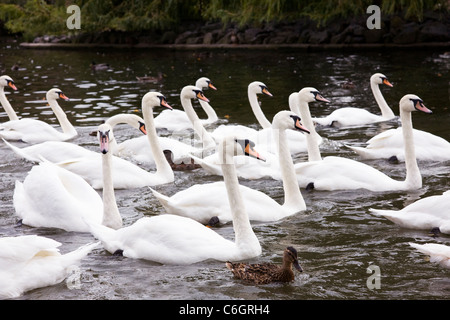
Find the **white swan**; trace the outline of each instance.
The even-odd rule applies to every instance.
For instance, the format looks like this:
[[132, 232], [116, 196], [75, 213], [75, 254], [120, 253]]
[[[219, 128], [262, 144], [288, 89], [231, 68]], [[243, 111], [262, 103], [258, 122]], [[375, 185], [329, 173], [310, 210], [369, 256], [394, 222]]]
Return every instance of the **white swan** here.
[[[405, 161], [404, 145], [403, 140], [402, 127], [391, 129], [385, 131], [373, 137], [367, 141], [367, 145], [364, 147], [351, 146], [347, 145], [346, 146], [354, 151], [363, 159], [390, 159], [394, 157], [399, 161]], [[417, 160], [430, 161], [445, 161], [450, 160], [450, 142], [440, 137], [425, 131], [414, 129], [413, 131], [416, 156]]]
[[[60, 141], [47, 141], [22, 148], [15, 146], [3, 139], [6, 145], [9, 147], [19, 156], [33, 162], [40, 162], [44, 159], [54, 163], [81, 158], [98, 157], [98, 153], [73, 143]], [[107, 125], [108, 123], [113, 128], [119, 124], [124, 123], [128, 124], [145, 134], [146, 132], [144, 121], [141, 117], [133, 114], [119, 114], [111, 117], [106, 120]], [[110, 149], [113, 154], [117, 153], [119, 148], [115, 138], [110, 143]]]
[[114, 193], [114, 188], [111, 173], [112, 154], [108, 151], [109, 141], [113, 139], [112, 127], [108, 124], [101, 124], [98, 129], [98, 133], [102, 155], [103, 191], [103, 200], [93, 188], [80, 176], [49, 162], [42, 162], [39, 166], [34, 166], [22, 184], [17, 180], [13, 198], [16, 213], [22, 220], [23, 224], [35, 227], [60, 228], [67, 231], [86, 232], [90, 231], [87, 221], [95, 223], [102, 223], [107, 226], [116, 229], [122, 227], [122, 219], [117, 209]]
[[18, 90], [12, 78], [6, 75], [4, 75], [0, 77], [0, 102], [8, 116], [10, 121], [15, 120], [19, 120], [18, 116], [17, 115], [9, 102], [6, 97], [4, 90], [4, 88], [8, 86], [14, 90]]
[[65, 100], [69, 100], [60, 89], [54, 88], [46, 92], [46, 99], [57, 118], [61, 126], [62, 132], [58, 131], [52, 126], [40, 120], [23, 118], [19, 120], [15, 120], [9, 121], [0, 125], [0, 137], [1, 137], [9, 141], [22, 141], [28, 143], [38, 143], [49, 140], [58, 141], [66, 141], [74, 138], [78, 135], [76, 130], [68, 120], [67, 116], [58, 104], [56, 100], [60, 98]]
[[[160, 92], [148, 92], [142, 99], [142, 110], [147, 132], [147, 149], [149, 143], [155, 160], [156, 168], [156, 172], [149, 172], [130, 162], [116, 156], [113, 156], [112, 160], [114, 188], [118, 189], [137, 188], [162, 184], [169, 183], [174, 181], [174, 174], [161, 148], [156, 131], [153, 125], [153, 107], [160, 106], [171, 108], [167, 103], [165, 98]], [[57, 164], [81, 176], [92, 186], [96, 189], [103, 188], [103, 183], [101, 165], [101, 157], [98, 153], [93, 156], [71, 159], [59, 163]]]
[[[193, 108], [191, 100], [196, 99], [204, 101], [209, 101], [198, 87], [189, 85], [183, 88], [180, 95], [181, 103], [185, 112], [191, 123], [191, 128], [194, 128], [195, 134], [199, 137], [199, 140], [195, 140], [189, 137], [187, 143], [183, 142], [187, 138], [184, 136], [178, 136], [182, 140], [177, 140], [178, 135], [172, 134], [172, 137], [158, 137], [157, 139], [163, 150], [172, 150], [174, 163], [175, 162], [189, 158], [191, 153], [197, 154], [202, 153], [204, 149], [215, 147], [216, 143], [209, 133], [205, 130]], [[149, 146], [149, 140], [144, 137], [138, 137], [122, 142], [118, 150], [118, 155], [125, 157], [129, 157], [140, 163], [145, 163], [151, 165], [155, 163], [155, 159], [153, 151]], [[193, 141], [203, 143], [203, 147], [198, 145]]]
[[[192, 129], [192, 124], [190, 120], [185, 111], [174, 109], [172, 111], [166, 110], [163, 111], [154, 119], [156, 128], [164, 128], [170, 131], [180, 131], [188, 129]], [[218, 121], [218, 117], [215, 111], [207, 101], [199, 99], [199, 103], [205, 112], [208, 118], [200, 120], [203, 125], [211, 124]], [[205, 77], [201, 77], [196, 81], [195, 86], [201, 89], [209, 88], [214, 90], [218, 90], [212, 83], [210, 79]]]
[[74, 267], [80, 264], [81, 260], [100, 244], [95, 243], [84, 245], [73, 251], [65, 254], [61, 254], [58, 248], [62, 244], [49, 238], [35, 235], [26, 235], [24, 236], [8, 237], [0, 238], [0, 299], [9, 299], [16, 298], [31, 290], [57, 284], [63, 281], [74, 271]]
[[392, 110], [387, 104], [379, 88], [380, 83], [392, 87], [393, 85], [388, 81], [386, 76], [380, 73], [374, 73], [370, 79], [370, 87], [377, 103], [381, 111], [381, 115], [378, 115], [371, 113], [365, 109], [350, 107], [341, 108], [334, 111], [329, 115], [323, 118], [314, 118], [313, 120], [317, 123], [324, 126], [336, 126], [341, 127], [362, 125], [390, 120], [396, 118]]
[[[361, 188], [373, 191], [408, 190], [417, 189], [422, 187], [422, 178], [416, 161], [413, 142], [411, 112], [417, 110], [427, 113], [432, 113], [429, 109], [424, 106], [423, 102], [418, 96], [409, 94], [404, 96], [400, 101], [400, 117], [404, 129], [403, 132], [405, 141], [406, 167], [406, 178], [403, 182], [395, 180], [378, 170], [365, 164], [351, 159], [333, 156], [326, 157], [320, 160], [298, 163], [295, 166], [296, 173], [301, 187], [306, 187], [312, 183], [314, 187], [319, 190], [332, 190], [357, 189]], [[315, 135], [311, 134], [306, 139], [314, 139]], [[312, 143], [307, 147], [314, 147], [316, 143]], [[316, 154], [320, 154], [320, 150], [316, 150]], [[306, 119], [302, 120], [307, 123]]]
[[[287, 142], [286, 133], [287, 129], [303, 131], [309, 132], [300, 124], [300, 118], [290, 111], [281, 111], [274, 116], [273, 123], [274, 132], [276, 132], [276, 139], [278, 150], [279, 167], [281, 171], [284, 191], [284, 204], [280, 205], [270, 197], [261, 192], [245, 186], [239, 185], [239, 191], [242, 196], [250, 220], [263, 221], [275, 221], [298, 212], [307, 209], [304, 200], [300, 192]], [[170, 197], [165, 196], [158, 192], [152, 189], [154, 195], [164, 207], [168, 213], [189, 217], [202, 223], [208, 223], [212, 217], [217, 217], [221, 223], [226, 223], [232, 219], [230, 206], [226, 198], [226, 186], [224, 182], [215, 182], [205, 184], [195, 185], [176, 194]], [[245, 147], [251, 149], [250, 141]]]
[[429, 196], [412, 203], [400, 210], [392, 210], [370, 209], [371, 212], [377, 215], [383, 216], [401, 227], [411, 229], [428, 230], [428, 231], [434, 228], [439, 228], [439, 231], [446, 234], [450, 234], [450, 190], [441, 195]]
[[[259, 124], [263, 129], [271, 127], [271, 123], [267, 119], [261, 109], [257, 96], [259, 94], [263, 94], [272, 97], [272, 95], [269, 91], [267, 87], [264, 83], [257, 81], [249, 83], [247, 92], [248, 94], [248, 99], [253, 112]], [[244, 136], [250, 139], [254, 139], [254, 135], [257, 134], [258, 130], [245, 126], [241, 125], [231, 125], [229, 124], [225, 125], [223, 124], [218, 127], [211, 133], [213, 137], [216, 141], [220, 141], [226, 136], [231, 134], [239, 136]]]
[[[219, 150], [224, 160], [224, 180], [227, 187], [227, 193], [232, 211], [235, 241], [226, 239], [211, 229], [196, 221], [185, 217], [167, 214], [150, 217], [144, 217], [129, 226], [116, 230], [97, 224], [92, 224], [92, 234], [102, 242], [105, 249], [111, 253], [121, 252], [125, 257], [149, 260], [165, 264], [190, 264], [209, 259], [213, 259], [223, 261], [248, 259], [260, 255], [262, 250], [258, 239], [252, 229], [240, 191], [238, 179], [234, 171], [233, 154], [244, 154], [244, 142], [231, 137], [223, 141]], [[254, 150], [248, 148], [249, 154], [253, 154]]]
[[437, 263], [446, 268], [450, 268], [450, 246], [444, 245], [443, 244], [427, 243], [423, 244], [409, 243], [409, 245], [413, 247], [422, 253], [430, 256], [430, 262]]

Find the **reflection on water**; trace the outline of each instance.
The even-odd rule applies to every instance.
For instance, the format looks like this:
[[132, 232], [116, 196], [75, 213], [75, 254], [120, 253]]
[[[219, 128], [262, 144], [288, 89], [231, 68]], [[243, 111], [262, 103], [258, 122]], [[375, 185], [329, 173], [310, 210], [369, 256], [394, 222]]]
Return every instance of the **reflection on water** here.
[[[19, 91], [7, 90], [7, 97], [19, 115], [57, 124], [56, 118], [43, 100], [46, 91], [57, 85], [71, 100], [59, 102], [81, 135], [72, 142], [96, 149], [96, 140], [88, 134], [102, 121], [117, 113], [140, 113], [141, 98], [149, 89], [162, 92], [174, 108], [181, 109], [179, 95], [183, 86], [194, 83], [201, 76], [208, 76], [218, 89], [205, 91], [222, 122], [235, 123], [257, 127], [247, 99], [247, 85], [256, 79], [267, 85], [273, 97], [260, 97], [262, 109], [269, 120], [279, 111], [286, 108], [289, 94], [306, 86], [318, 88], [331, 104], [311, 104], [311, 115], [319, 117], [345, 106], [362, 107], [374, 113], [379, 113], [369, 87], [369, 77], [376, 72], [383, 72], [395, 86], [380, 89], [389, 104], [398, 115], [398, 102], [405, 93], [418, 94], [432, 111], [433, 115], [413, 114], [414, 128], [425, 130], [450, 140], [449, 61], [439, 56], [439, 52], [421, 51], [344, 53], [340, 52], [309, 53], [292, 51], [230, 51], [102, 50], [98, 51], [24, 50], [12, 47], [0, 49], [0, 70], [14, 79]], [[280, 262], [283, 249], [289, 245], [296, 247], [304, 270], [292, 284], [251, 286], [233, 279], [223, 263], [208, 261], [185, 267], [170, 266], [112, 256], [100, 248], [82, 262], [81, 289], [69, 290], [65, 283], [28, 292], [22, 299], [316, 299], [413, 299], [448, 298], [450, 290], [449, 271], [430, 263], [407, 245], [412, 241], [450, 244], [448, 236], [431, 238], [427, 232], [401, 229], [384, 219], [370, 214], [368, 208], [401, 208], [423, 197], [441, 193], [449, 188], [450, 163], [419, 162], [425, 186], [418, 191], [374, 193], [362, 190], [354, 191], [324, 192], [302, 190], [308, 210], [275, 223], [253, 223], [254, 229], [263, 247], [263, 254], [251, 262]], [[17, 158], [4, 144], [0, 142], [0, 235], [40, 234], [62, 242], [61, 252], [66, 252], [93, 240], [89, 234], [69, 233], [60, 230], [17, 227], [12, 200], [15, 180], [23, 180], [33, 164]], [[355, 128], [320, 128], [318, 133], [327, 140], [321, 148], [323, 156], [336, 155], [358, 159], [344, 144], [361, 145], [377, 133], [398, 126], [397, 120], [386, 123]], [[163, 213], [163, 209], [147, 188], [135, 190], [117, 190], [116, 197], [126, 226], [142, 216]], [[222, 180], [201, 170], [190, 172], [175, 172], [175, 183], [157, 187], [164, 193], [170, 195], [196, 184]], [[241, 179], [241, 183], [266, 193], [277, 201], [283, 202], [283, 190], [280, 182], [268, 179], [248, 180]], [[404, 179], [404, 164], [392, 165], [382, 159], [366, 162], [396, 179]], [[381, 289], [369, 290], [366, 285], [369, 265], [378, 265], [381, 271]], [[115, 135], [120, 140], [139, 135], [131, 129], [119, 126]], [[156, 76], [161, 71], [165, 77], [158, 84], [141, 82], [135, 77]], [[110, 70], [94, 72], [88, 67], [92, 61], [110, 64]], [[216, 229], [219, 234], [232, 239], [233, 231], [229, 224]], [[355, 85], [355, 89], [343, 89], [340, 85], [350, 79]], [[306, 161], [306, 154], [295, 156], [295, 161]], [[7, 121], [6, 113], [0, 112], [0, 122]], [[195, 108], [201, 117], [205, 117], [200, 108]], [[14, 64], [20, 65], [18, 70], [10, 70]]]

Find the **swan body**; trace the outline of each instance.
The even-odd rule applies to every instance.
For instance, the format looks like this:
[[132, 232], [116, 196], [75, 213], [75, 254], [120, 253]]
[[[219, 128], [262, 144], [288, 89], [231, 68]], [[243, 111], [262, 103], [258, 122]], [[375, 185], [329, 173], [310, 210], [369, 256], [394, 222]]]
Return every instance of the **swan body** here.
[[[226, 183], [233, 216], [233, 226], [235, 234], [235, 242], [224, 238], [211, 229], [189, 218], [167, 214], [139, 219], [132, 225], [116, 230], [97, 224], [91, 225], [92, 234], [102, 242], [106, 250], [112, 253], [120, 250], [124, 256], [132, 258], [149, 260], [165, 264], [190, 264], [209, 259], [213, 259], [222, 261], [246, 259], [261, 255], [261, 246], [251, 227], [239, 189], [239, 184], [233, 169], [234, 168], [232, 160], [233, 154], [245, 152], [242, 148], [243, 141], [230, 137], [222, 142], [221, 153], [224, 157], [224, 179]], [[253, 149], [247, 149], [256, 156]]]
[[103, 196], [103, 200], [93, 188], [81, 177], [52, 163], [45, 162], [33, 167], [25, 179], [23, 184], [17, 181], [14, 193], [14, 206], [17, 214], [22, 220], [23, 224], [35, 227], [59, 228], [67, 231], [90, 232], [87, 222], [96, 223], [102, 223], [107, 226], [116, 229], [122, 227], [122, 219], [115, 204], [114, 189], [110, 170], [112, 155], [108, 151], [109, 141], [113, 139], [112, 127], [108, 124], [101, 124], [98, 131], [102, 150]]
[[[291, 215], [306, 209], [305, 203], [299, 189], [296, 179], [292, 159], [286, 141], [286, 129], [300, 130], [307, 131], [300, 123], [300, 119], [293, 113], [289, 111], [280, 111], [273, 119], [274, 127], [279, 133], [279, 142], [278, 148], [281, 172], [285, 194], [285, 201], [282, 206], [265, 194], [259, 191], [240, 185], [239, 186], [239, 191], [242, 196], [250, 220], [263, 221], [275, 221]], [[176, 194], [171, 197], [167, 197], [152, 189], [153, 193], [164, 207], [168, 213], [189, 217], [202, 223], [208, 223], [212, 217], [217, 217], [221, 223], [225, 223], [232, 220], [232, 210], [226, 196], [227, 192], [226, 184], [223, 182], [216, 182], [198, 185], [195, 185]], [[218, 159], [223, 159], [220, 154]]]
[[18, 90], [12, 78], [6, 75], [4, 75], [0, 77], [0, 102], [1, 104], [8, 116], [10, 121], [16, 120], [20, 120], [9, 102], [6, 97], [4, 90], [5, 87], [9, 87], [14, 90]]
[[[363, 159], [388, 159], [395, 156], [400, 161], [404, 161], [405, 157], [404, 150], [402, 127], [391, 129], [385, 131], [371, 138], [365, 147], [347, 146], [358, 154]], [[425, 131], [414, 129], [413, 131], [416, 156], [417, 160], [430, 161], [445, 161], [450, 160], [450, 142], [440, 137]]]
[[410, 229], [429, 230], [438, 227], [441, 233], [450, 234], [450, 210], [449, 206], [450, 200], [450, 190], [442, 194], [423, 198], [407, 206], [400, 210], [383, 210], [370, 208], [370, 211], [375, 214], [385, 217], [401, 227]]
[[445, 245], [441, 244], [429, 243], [424, 244], [408, 243], [413, 247], [422, 253], [430, 256], [430, 262], [437, 263], [446, 268], [450, 268], [450, 246]]
[[[175, 132], [190, 129], [192, 128], [192, 124], [188, 116], [185, 111], [173, 109], [174, 110], [164, 110], [154, 119], [156, 128], [164, 128], [170, 131]], [[200, 120], [203, 125], [206, 125], [214, 123], [218, 121], [218, 117], [215, 111], [208, 102], [203, 100], [199, 99], [199, 103], [207, 115], [207, 119], [202, 119]], [[196, 81], [195, 86], [201, 89], [209, 88], [215, 90], [217, 90], [209, 78], [201, 77]]]
[[390, 120], [396, 118], [392, 110], [387, 104], [379, 88], [380, 83], [392, 87], [392, 84], [387, 80], [386, 76], [380, 73], [376, 73], [370, 77], [370, 84], [372, 92], [381, 111], [381, 115], [374, 114], [364, 109], [349, 107], [337, 109], [327, 116], [323, 118], [314, 118], [313, 120], [317, 123], [324, 126], [336, 126], [340, 127], [357, 126]]
[[[143, 96], [142, 102], [143, 118], [145, 121], [148, 143], [152, 152], [155, 156], [156, 172], [149, 172], [134, 164], [124, 159], [114, 156], [111, 161], [113, 169], [112, 175], [114, 188], [119, 189], [138, 188], [146, 186], [151, 186], [173, 182], [174, 178], [174, 174], [164, 154], [158, 141], [156, 130], [153, 125], [153, 116], [152, 111], [154, 107], [161, 106], [171, 108], [167, 103], [165, 98], [160, 92], [149, 92]], [[96, 189], [103, 188], [103, 183], [101, 165], [101, 155], [97, 153], [87, 157], [69, 159], [58, 163], [58, 165], [83, 177], [90, 185]]]
[[[317, 190], [325, 190], [367, 189], [373, 191], [410, 190], [417, 189], [422, 187], [422, 179], [415, 156], [412, 131], [412, 127], [411, 112], [417, 110], [427, 113], [431, 113], [431, 111], [423, 105], [423, 101], [418, 96], [409, 94], [403, 97], [400, 101], [400, 117], [404, 129], [403, 132], [405, 142], [406, 168], [406, 179], [403, 181], [394, 180], [380, 171], [363, 163], [350, 159], [338, 157], [326, 157], [320, 161], [320, 159], [296, 164], [295, 168], [300, 187], [305, 187], [312, 182]], [[316, 157], [321, 154], [317, 148], [315, 151]], [[309, 149], [316, 144], [312, 143], [308, 147]]]
[[81, 260], [100, 244], [94, 243], [85, 245], [71, 252], [65, 254], [61, 254], [58, 248], [62, 244], [47, 237], [33, 235], [0, 238], [0, 299], [6, 299], [17, 298], [26, 292], [34, 289], [54, 285], [61, 282], [73, 272], [73, 267], [80, 264]]
[[9, 121], [0, 125], [0, 137], [9, 140], [22, 141], [28, 143], [38, 143], [49, 140], [56, 141], [66, 141], [74, 138], [78, 135], [76, 130], [67, 118], [67, 116], [58, 104], [56, 100], [60, 98], [65, 100], [69, 100], [62, 92], [60, 89], [54, 88], [47, 92], [46, 97], [49, 104], [56, 116], [61, 126], [62, 132], [58, 131], [52, 126], [42, 121], [34, 119], [22, 119]]
[[[9, 143], [3, 139], [6, 145], [9, 147], [19, 156], [33, 162], [40, 162], [44, 159], [54, 163], [63, 162], [69, 160], [93, 157], [98, 159], [98, 153], [75, 144], [69, 142], [57, 141], [47, 141], [22, 148], [19, 148]], [[146, 133], [144, 121], [141, 117], [133, 114], [118, 114], [107, 119], [106, 123], [110, 124], [112, 128], [121, 123], [126, 123], [144, 133]], [[110, 143], [110, 149], [113, 154], [118, 153], [118, 144], [114, 138]], [[96, 131], [94, 135], [98, 135]]]
[[[207, 102], [209, 101], [198, 87], [192, 86], [185, 86], [181, 92], [181, 103], [191, 123], [191, 128], [193, 127], [196, 134], [200, 137], [200, 141], [206, 149], [215, 147], [216, 143], [206, 130], [204, 128], [194, 110], [192, 106], [191, 100], [196, 99]], [[121, 143], [118, 150], [118, 155], [125, 157], [129, 157], [140, 163], [144, 163], [152, 165], [155, 163], [155, 159], [154, 154], [151, 148], [149, 148], [149, 140], [144, 137], [139, 137], [137, 138], [127, 140]], [[172, 134], [172, 137], [157, 137], [158, 142], [163, 150], [168, 150], [172, 151], [174, 160], [175, 162], [186, 159], [190, 157], [190, 153], [199, 154], [203, 152], [204, 148], [196, 144], [192, 145], [178, 140]], [[193, 140], [188, 141], [193, 143]]]

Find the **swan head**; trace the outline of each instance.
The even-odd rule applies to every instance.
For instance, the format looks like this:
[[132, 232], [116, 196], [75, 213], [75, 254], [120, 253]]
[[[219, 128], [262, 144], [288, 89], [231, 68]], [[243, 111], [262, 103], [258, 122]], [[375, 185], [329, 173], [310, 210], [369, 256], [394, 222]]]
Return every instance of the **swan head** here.
[[56, 88], [51, 88], [46, 94], [47, 101], [48, 100], [53, 100], [60, 99], [60, 98], [66, 101], [70, 100], [69, 99], [60, 89]]
[[400, 101], [400, 110], [404, 112], [421, 111], [431, 115], [432, 111], [425, 106], [422, 99], [417, 96], [417, 95], [412, 94], [408, 94], [404, 96], [403, 96], [401, 100]]
[[320, 101], [329, 103], [330, 101], [322, 96], [318, 90], [312, 87], [305, 87], [298, 92], [298, 98], [303, 101], [309, 103], [315, 101]]
[[304, 127], [301, 123], [301, 120], [299, 116], [293, 112], [289, 111], [280, 111], [274, 116], [272, 124], [273, 128], [274, 129], [283, 130], [290, 129], [305, 132], [309, 134], [310, 132], [309, 130]]
[[271, 97], [273, 96], [269, 91], [266, 85], [263, 83], [259, 81], [253, 81], [255, 82], [251, 82], [248, 87], [248, 92], [250, 93], [259, 94], [263, 94]]
[[210, 89], [217, 90], [217, 89], [212, 83], [210, 79], [206, 77], [200, 77], [196, 82], [195, 86], [202, 89], [208, 88]]
[[99, 140], [100, 146], [100, 151], [104, 154], [108, 153], [109, 149], [109, 144], [114, 138], [112, 127], [112, 126], [106, 123], [105, 123], [103, 124], [102, 124], [98, 127], [97, 136]]
[[[246, 139], [238, 138], [234, 136], [226, 136], [221, 142], [218, 147], [219, 153], [219, 158], [223, 160], [222, 164], [228, 164], [235, 163], [231, 159], [235, 156], [246, 156], [258, 159], [259, 160], [266, 161], [254, 148], [255, 144], [252, 140]], [[229, 159], [229, 161], [226, 160]]]
[[303, 270], [298, 261], [298, 257], [296, 249], [290, 246], [284, 250], [283, 259], [283, 261], [286, 263], [292, 264], [299, 272], [303, 272]]
[[376, 73], [372, 75], [370, 79], [371, 83], [377, 84], [378, 85], [382, 84], [386, 85], [390, 87], [392, 87], [394, 86], [390, 83], [385, 75], [381, 73]]
[[4, 75], [0, 77], [0, 86], [2, 87], [6, 87], [8, 86], [14, 90], [17, 90], [17, 87], [16, 87], [14, 82], [12, 78], [6, 75]]
[[173, 108], [168, 104], [166, 99], [164, 95], [158, 92], [148, 92], [143, 96], [142, 101], [142, 107], [152, 108], [158, 106], [164, 107], [169, 109], [172, 110]]
[[181, 92], [181, 96], [182, 98], [193, 99], [197, 99], [202, 100], [206, 102], [209, 102], [209, 99], [206, 98], [203, 92], [199, 87], [195, 86], [188, 85], [183, 88]]

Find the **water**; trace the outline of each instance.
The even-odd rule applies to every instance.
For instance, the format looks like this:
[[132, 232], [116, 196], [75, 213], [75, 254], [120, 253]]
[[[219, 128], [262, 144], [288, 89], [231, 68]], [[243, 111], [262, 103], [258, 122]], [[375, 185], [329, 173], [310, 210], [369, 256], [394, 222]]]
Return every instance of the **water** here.
[[[200, 76], [208, 76], [219, 90], [205, 92], [222, 121], [257, 126], [247, 99], [247, 85], [254, 80], [265, 82], [274, 98], [261, 97], [262, 107], [268, 119], [281, 110], [286, 109], [289, 94], [306, 86], [314, 86], [333, 103], [310, 106], [313, 116], [323, 116], [338, 108], [348, 106], [363, 107], [374, 113], [379, 112], [369, 88], [369, 77], [377, 71], [387, 75], [395, 88], [382, 87], [382, 93], [397, 115], [398, 101], [404, 94], [413, 93], [421, 97], [434, 114], [430, 115], [414, 113], [413, 126], [450, 140], [449, 61], [439, 57], [440, 52], [411, 50], [398, 52], [380, 51], [353, 53], [345, 52], [247, 51], [233, 50], [227, 51], [105, 50], [24, 50], [13, 45], [0, 47], [0, 70], [14, 78], [19, 91], [7, 90], [7, 97], [20, 116], [37, 118], [56, 125], [56, 119], [42, 100], [47, 90], [56, 85], [72, 100], [60, 103], [81, 135], [72, 142], [97, 150], [95, 138], [88, 135], [103, 120], [117, 113], [140, 113], [140, 99], [149, 89], [162, 92], [174, 108], [181, 108], [179, 94], [183, 86], [194, 83]], [[424, 184], [421, 190], [406, 192], [369, 192], [364, 190], [329, 192], [302, 190], [308, 210], [275, 223], [254, 223], [253, 227], [263, 247], [263, 254], [249, 262], [280, 262], [283, 249], [289, 245], [296, 247], [303, 270], [292, 284], [248, 285], [233, 278], [222, 262], [207, 261], [188, 266], [172, 266], [110, 255], [101, 248], [97, 249], [82, 262], [79, 289], [70, 288], [66, 282], [53, 286], [30, 291], [18, 299], [330, 299], [446, 299], [450, 297], [449, 271], [427, 261], [424, 256], [410, 247], [407, 242], [434, 242], [450, 245], [449, 236], [431, 237], [428, 232], [402, 229], [385, 219], [369, 214], [368, 208], [401, 208], [423, 197], [442, 193], [449, 188], [449, 162], [419, 162]], [[33, 164], [19, 158], [0, 142], [0, 236], [35, 234], [46, 236], [62, 242], [61, 252], [67, 252], [94, 240], [90, 234], [69, 232], [53, 229], [17, 226], [12, 199], [15, 180], [23, 181]], [[344, 144], [361, 145], [375, 134], [398, 125], [393, 122], [348, 129], [322, 128], [318, 132], [328, 140], [322, 147], [322, 156], [335, 155], [358, 159]], [[143, 217], [165, 212], [147, 188], [116, 191], [117, 202], [126, 226]], [[163, 193], [171, 195], [194, 184], [221, 180], [201, 170], [190, 172], [175, 172], [175, 182], [158, 188]], [[240, 179], [241, 183], [266, 193], [279, 202], [283, 200], [282, 183], [270, 179], [250, 180]], [[404, 179], [404, 164], [392, 165], [382, 159], [366, 162], [396, 179]], [[367, 267], [377, 265], [381, 273], [381, 288], [369, 290]], [[137, 82], [136, 76], [155, 75], [160, 71], [164, 73], [164, 81], [157, 85]], [[88, 66], [92, 61], [111, 64], [112, 70], [93, 73]], [[138, 135], [133, 129], [119, 126], [115, 134], [119, 140]], [[223, 237], [233, 238], [231, 224], [216, 229]], [[352, 90], [340, 89], [340, 83], [350, 79], [357, 87]], [[305, 155], [298, 155], [294, 161], [305, 161]], [[0, 123], [7, 120], [6, 114], [1, 112]], [[20, 69], [15, 71], [10, 69], [16, 62]]]

